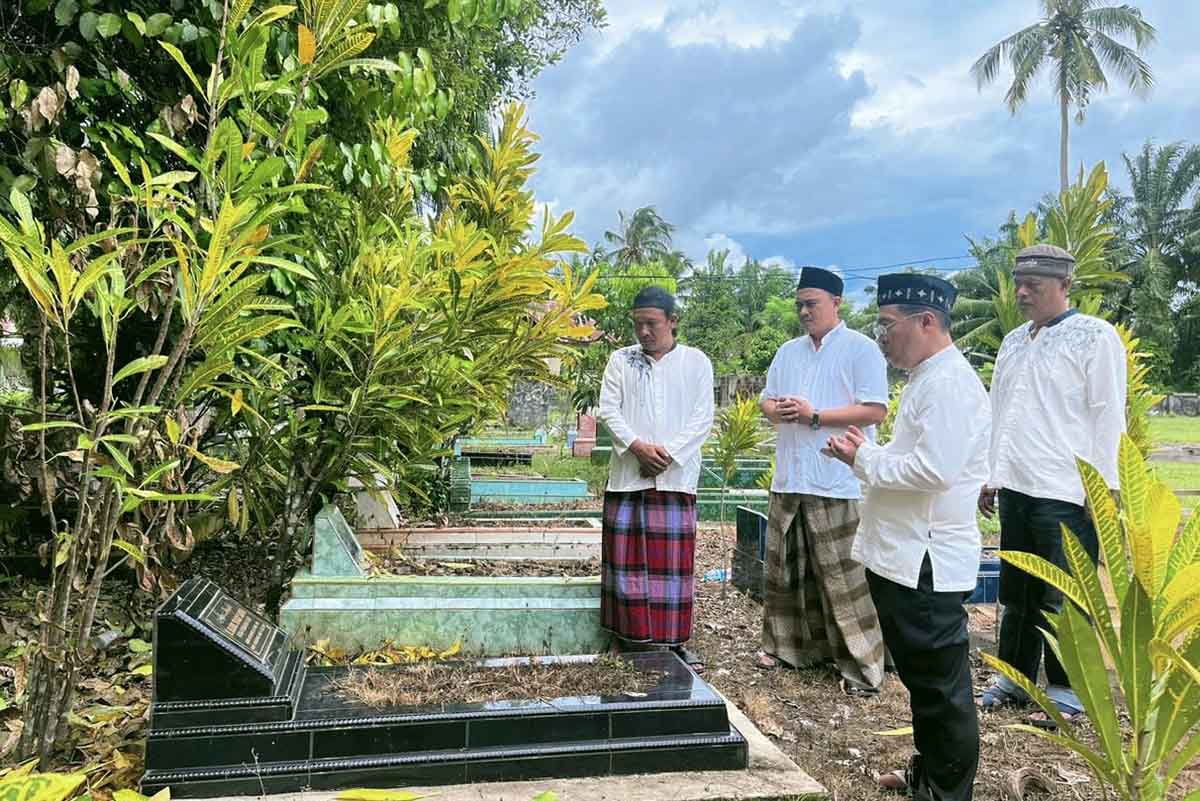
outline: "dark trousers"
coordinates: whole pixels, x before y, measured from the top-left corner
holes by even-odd
[[[928,553],[923,561],[917,589],[909,588],[867,571],[868,584],[879,616],[884,641],[894,660],[898,675],[910,694],[914,741],[917,752],[912,763],[908,782],[917,801],[970,801],[979,758],[979,730],[971,680],[965,592],[934,592],[932,567]]]
[[[1069,686],[1069,680],[1062,665],[1049,647],[1044,647],[1044,638],[1039,628],[1050,630],[1044,612],[1058,613],[1064,600],[1060,591],[1003,560],[1000,567],[999,600],[1004,608],[999,635],[998,656],[1036,683],[1044,652],[1045,670],[1049,685]],[[1096,531],[1083,506],[1057,500],[1038,498],[1004,489],[999,492],[999,515],[1001,526],[1001,549],[1033,553],[1070,573],[1062,542],[1061,524],[1065,524],[1077,537],[1094,564],[1097,560],[1098,542]]]

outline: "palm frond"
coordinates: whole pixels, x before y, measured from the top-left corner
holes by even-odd
[[[1084,11],[1082,15],[1082,21],[1087,28],[1110,36],[1133,35],[1137,49],[1141,50],[1155,41],[1156,31],[1154,27],[1144,20],[1139,9],[1129,5],[1112,7],[1095,8]]]
[[[1095,51],[1098,51],[1099,58],[1119,75],[1127,80],[1129,89],[1142,96],[1154,86],[1154,77],[1149,64],[1139,56],[1136,50],[1118,42],[1103,32],[1093,31],[1091,35]]]

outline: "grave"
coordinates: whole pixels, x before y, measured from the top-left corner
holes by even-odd
[[[736,539],[732,565],[732,582],[735,587],[760,603],[765,593],[765,565],[768,535],[767,530],[768,520],[766,514],[740,505],[736,510]],[[998,593],[1000,561],[995,547],[983,547],[976,587],[965,603],[971,604],[996,602]]]
[[[539,430],[531,434],[511,436],[507,435],[501,435],[478,437],[466,437],[455,440],[454,449],[455,456],[459,456],[464,449],[477,449],[486,450],[516,448],[531,448],[544,447],[548,445],[547,432]]]
[[[609,637],[599,626],[600,576],[424,576],[368,575],[366,558],[360,541],[337,509],[329,505],[314,520],[313,569],[301,569],[291,581],[291,595],[280,611],[280,626],[300,642],[328,641],[330,645],[353,651],[374,649],[387,639],[402,645],[423,645],[440,651],[458,645],[466,656],[497,656],[515,654],[580,654],[601,652]],[[485,530],[397,529],[367,532],[374,550],[400,548],[416,557],[466,562],[477,559],[559,559],[584,561],[599,554],[599,532],[592,529],[494,529]]]
[[[734,586],[755,600],[761,602],[763,598],[767,539],[767,514],[740,505],[736,510],[736,539],[732,565],[732,582]]]
[[[252,612],[205,578],[185,582],[156,612],[154,635],[154,687],[141,792],[149,795],[170,786],[172,797],[258,796],[264,794],[363,787],[399,787],[554,777],[603,776],[682,770],[740,770],[747,766],[747,741],[730,722],[723,699],[671,652],[631,653],[626,661],[659,680],[644,696],[623,695],[511,700],[484,703],[374,709],[352,702],[328,691],[332,683],[363,667],[310,667],[284,632]],[[490,660],[480,664],[498,668],[512,660]]]
[[[724,492],[724,507],[726,519],[733,520],[736,507],[743,506],[766,514],[769,502],[769,491],[759,489],[740,489],[730,488]],[[697,492],[697,512],[698,520],[711,522],[721,520],[722,493],[721,489],[709,489],[701,487]]]
[[[471,504],[492,503],[527,505],[571,503],[590,499],[587,482],[581,479],[560,479],[519,476],[500,476],[483,478],[471,477]]]
[[[738,458],[735,463],[735,471],[729,484],[729,488],[748,489],[757,489],[759,479],[771,469],[771,460],[765,459]],[[719,489],[722,485],[721,469],[712,458],[703,458],[702,463],[702,468],[699,487],[704,488]]]

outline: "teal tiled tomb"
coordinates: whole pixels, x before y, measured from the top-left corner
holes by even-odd
[[[608,638],[599,626],[600,576],[583,577],[369,576],[362,544],[336,508],[325,507],[313,523],[313,568],[300,570],[292,581],[290,598],[280,611],[280,627],[301,642],[326,641],[349,652],[377,648],[383,641],[443,650],[459,643],[463,653],[472,656],[591,654],[602,651]],[[584,529],[496,530],[395,530],[371,533],[373,547],[389,548],[388,536],[404,539],[390,542],[417,558],[454,559],[585,559],[599,554],[599,531]]]

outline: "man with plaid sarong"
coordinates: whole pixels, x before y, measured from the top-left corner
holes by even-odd
[[[807,334],[783,344],[773,359],[760,402],[763,413],[777,428],[776,461],[770,496],[761,654],[756,659],[760,668],[774,668],[782,662],[797,668],[830,661],[840,674],[842,690],[849,694],[874,694],[883,682],[885,647],[863,568],[850,557],[859,518],[860,485],[847,466],[820,454],[829,436],[860,425],[873,435],[872,426],[885,418],[888,399],[886,363],[872,340],[846,327],[839,316],[843,282],[835,273],[814,267],[803,267],[795,297],[798,314]]]
[[[605,369],[597,415],[612,434],[613,448],[603,514],[601,624],[614,635],[612,652],[669,646],[697,670],[704,668],[700,659],[682,647],[691,635],[694,583],[693,571],[696,528],[696,491],[701,465],[701,448],[713,425],[713,366],[700,350],[677,344],[674,334],[678,323],[674,297],[660,287],[646,287],[634,299],[632,317],[639,344],[614,351]]]

